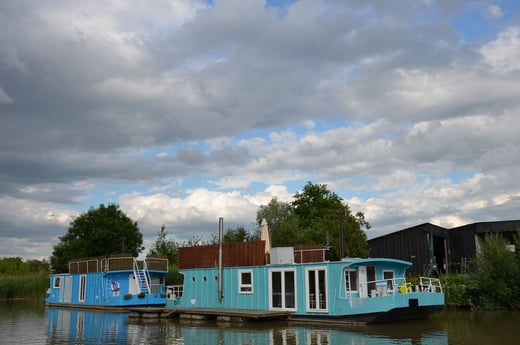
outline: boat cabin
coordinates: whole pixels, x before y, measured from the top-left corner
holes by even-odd
[[[218,248],[214,246],[205,246],[179,249],[179,261],[180,271],[184,276],[183,287],[170,287],[171,296],[166,306],[174,308],[242,309],[291,312],[292,317],[322,318],[372,318],[380,314],[399,309],[405,310],[412,308],[417,314],[444,305],[444,295],[438,279],[430,278],[421,278],[414,286],[406,281],[405,274],[411,263],[406,261],[382,258],[346,258],[340,261],[331,262],[324,260],[324,246],[271,248],[267,256],[262,241],[245,242],[224,244],[222,268],[217,267]]]
[[[51,305],[67,305],[91,307],[110,307],[133,306],[164,305],[166,301],[165,277],[168,272],[168,260],[162,257],[150,256],[141,261],[127,254],[120,254],[107,257],[70,260],[68,273],[50,275],[50,286],[46,295],[46,304]]]

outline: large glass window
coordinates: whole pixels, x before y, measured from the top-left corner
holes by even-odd
[[[306,281],[307,289],[307,309],[310,311],[327,311],[327,291],[326,268],[309,268],[305,271],[307,271]]]
[[[271,308],[292,309],[296,308],[295,274],[295,270],[292,269],[288,270],[275,270],[271,271],[270,276]]]
[[[282,306],[282,272],[276,271],[278,272],[272,272],[271,275],[271,288],[272,294],[271,292],[272,300],[272,307],[275,308],[281,308]]]
[[[285,271],[284,274],[284,280],[285,302],[285,308],[295,308],[295,272],[293,271]]]

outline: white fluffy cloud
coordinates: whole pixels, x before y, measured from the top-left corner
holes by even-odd
[[[520,26],[515,26],[506,29],[499,34],[497,39],[482,46],[480,50],[485,62],[497,73],[503,75],[509,73],[518,72],[520,69]]]

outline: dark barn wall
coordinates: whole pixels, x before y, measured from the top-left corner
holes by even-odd
[[[368,241],[371,257],[385,257],[399,259],[412,262],[412,266],[407,272],[416,275],[423,274],[430,261],[428,238],[428,233],[432,233],[434,237],[435,250],[438,263],[443,266],[446,255],[445,243],[447,239],[446,229],[429,223],[425,223],[419,225],[373,239]]]
[[[387,257],[410,261],[413,265],[407,272],[417,275],[424,274],[430,262],[428,233],[433,234],[434,254],[439,272],[461,272],[463,260],[473,261],[478,250],[477,241],[481,243],[487,234],[498,233],[511,243],[520,229],[520,220],[506,221],[482,222],[470,224],[455,228],[447,229],[429,223],[425,223],[369,240],[370,257]]]
[[[463,259],[473,261],[476,253],[475,235],[474,228],[470,225],[460,227],[451,229],[449,233],[450,238],[450,242],[451,264],[452,271],[460,271],[462,266]]]
[[[477,238],[481,245],[486,235],[496,233],[494,234],[499,234],[511,243],[514,243],[514,237],[520,229],[520,220],[509,220],[507,221],[499,221],[474,223],[455,228],[449,230],[451,259],[454,270],[459,270],[463,258],[472,261],[475,259],[478,248],[477,247]]]

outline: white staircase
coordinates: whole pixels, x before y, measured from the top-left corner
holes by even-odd
[[[139,265],[136,259],[134,258],[133,269],[134,271],[134,275],[137,287],[138,293],[150,293],[151,289],[150,288],[150,278],[146,263],[146,261],[143,261],[143,265],[141,270],[139,267]]]

